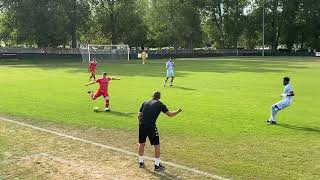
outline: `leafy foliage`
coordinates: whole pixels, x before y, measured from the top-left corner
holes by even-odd
[[[54,47],[70,45],[75,48],[78,42],[124,44],[136,46],[188,48],[201,47],[210,44],[217,48],[254,48],[262,45],[262,15],[265,11],[265,44],[276,51],[280,44],[285,46],[289,50],[299,47],[303,49],[309,47],[320,50],[320,1],[316,0],[195,0],[22,0],[0,0],[0,40],[8,46],[36,46],[41,47],[50,46]]]

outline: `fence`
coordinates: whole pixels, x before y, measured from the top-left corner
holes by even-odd
[[[28,48],[0,48],[0,59],[19,58],[19,59],[28,58],[76,58],[80,58],[81,60],[81,56],[78,48],[73,48]]]
[[[148,55],[150,59],[155,59],[172,57],[179,58],[204,57],[239,56],[262,56],[262,50],[257,50],[235,49],[220,49],[214,50],[210,49],[186,50],[182,49],[172,50],[165,50],[157,49],[155,50],[147,50]],[[68,48],[0,48],[0,59],[17,58],[21,59],[26,58],[64,58],[81,59],[81,55],[79,49],[75,48],[76,49]],[[278,52],[265,51],[265,56],[315,56],[315,53],[302,51],[293,52],[277,51]],[[130,50],[130,59],[136,59],[138,56],[139,50]]]

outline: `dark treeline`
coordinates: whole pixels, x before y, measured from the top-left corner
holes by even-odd
[[[0,0],[0,41],[7,46],[27,46],[50,47],[66,46],[77,47],[78,42],[85,42],[95,44],[128,44],[134,47],[142,46],[153,47],[195,48],[208,46],[218,48],[241,48],[252,49],[262,45],[262,22],[263,8],[265,12],[265,44],[273,50],[277,50],[278,45],[282,45],[289,50],[297,47],[303,49],[309,48],[320,49],[320,0],[314,0]]]

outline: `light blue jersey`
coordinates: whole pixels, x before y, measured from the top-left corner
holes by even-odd
[[[169,60],[166,64],[167,68],[167,70],[172,71],[174,70],[174,62]]]
[[[170,60],[166,63],[167,70],[167,74],[166,77],[174,77],[174,62]]]

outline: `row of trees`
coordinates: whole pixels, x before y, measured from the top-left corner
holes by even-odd
[[[23,45],[45,47],[49,46],[53,47],[69,45],[76,47],[78,41],[101,44],[128,44],[132,46],[164,47],[189,48],[208,46],[213,46],[217,48],[254,48],[262,44],[262,22],[263,10],[265,15],[265,44],[276,51],[279,44],[285,45],[289,50],[293,49],[294,45],[298,45],[302,48],[311,47],[320,50],[320,0],[314,0],[0,0],[0,41],[12,46]]]

